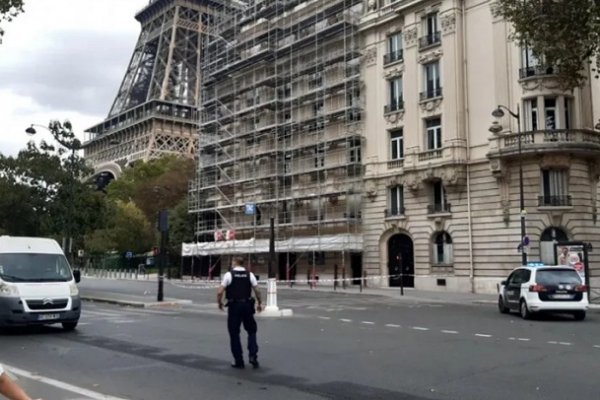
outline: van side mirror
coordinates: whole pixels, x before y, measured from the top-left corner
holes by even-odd
[[[73,272],[73,276],[76,283],[79,283],[81,280],[81,274],[80,270],[74,270]]]

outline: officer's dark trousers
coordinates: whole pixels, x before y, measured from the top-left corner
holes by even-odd
[[[240,327],[243,322],[244,328],[248,335],[248,349],[250,357],[257,355],[258,349],[256,336],[257,330],[257,325],[253,315],[253,308],[251,302],[230,302],[228,306],[228,330],[230,337],[230,345],[232,354],[236,363],[243,363],[243,353],[240,338]]]

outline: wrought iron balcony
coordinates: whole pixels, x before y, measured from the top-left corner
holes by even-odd
[[[449,203],[434,203],[436,204],[431,204],[427,206],[427,208],[428,214],[449,213],[451,212],[451,204]]]
[[[550,75],[556,75],[559,71],[558,67],[554,66],[546,65],[537,65],[535,66],[531,66],[520,68],[519,72],[520,74],[520,78],[523,79],[531,77],[543,76]]]
[[[403,100],[395,100],[384,106],[384,113],[388,113],[403,110],[404,108],[404,104]]]
[[[542,206],[553,207],[561,207],[572,206],[572,199],[570,195],[556,195],[552,196],[548,195],[539,195],[538,198],[538,204],[541,208]]]
[[[402,61],[403,59],[403,51],[404,50],[400,49],[399,50],[391,51],[386,54],[384,54],[384,65],[385,65],[398,61]]]
[[[436,87],[438,88],[429,89],[425,91],[420,93],[420,99],[421,101],[426,100],[431,98],[440,97],[442,96],[442,88],[440,87]]]
[[[401,206],[402,207],[396,207],[384,210],[384,216],[385,218],[396,217],[404,216],[405,212],[405,207]]]
[[[441,33],[440,31],[436,31],[420,38],[419,39],[419,49],[423,49],[431,46],[439,44],[441,41]]]

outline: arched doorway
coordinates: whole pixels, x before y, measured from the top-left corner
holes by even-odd
[[[395,277],[390,277],[389,281],[389,285],[393,287],[402,285],[405,287],[414,287],[414,256],[412,239],[407,234],[394,234],[388,241],[388,270],[390,275],[395,275]],[[399,276],[402,271],[402,283]]]
[[[568,236],[564,230],[560,228],[556,227],[549,227],[543,231],[540,237],[540,261],[547,265],[553,265],[556,263],[554,249],[554,242],[564,242],[569,240]]]

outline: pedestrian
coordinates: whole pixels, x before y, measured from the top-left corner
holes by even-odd
[[[0,363],[0,393],[8,399],[11,400],[32,400],[19,385],[11,379],[5,371],[2,365]]]
[[[259,368],[259,363],[257,357],[258,350],[257,339],[257,324],[254,318],[255,309],[254,307],[256,302],[256,311],[261,312],[262,308],[261,296],[255,275],[244,267],[242,258],[235,257],[233,261],[233,265],[231,270],[225,274],[217,292],[217,300],[219,309],[224,311],[223,298],[223,294],[226,294],[228,311],[228,331],[230,338],[230,347],[234,360],[232,364],[233,368],[244,369],[244,360],[242,347],[240,337],[240,326],[243,325],[248,337],[248,341],[249,363],[255,368]],[[254,291],[256,301],[252,297],[252,291]]]

